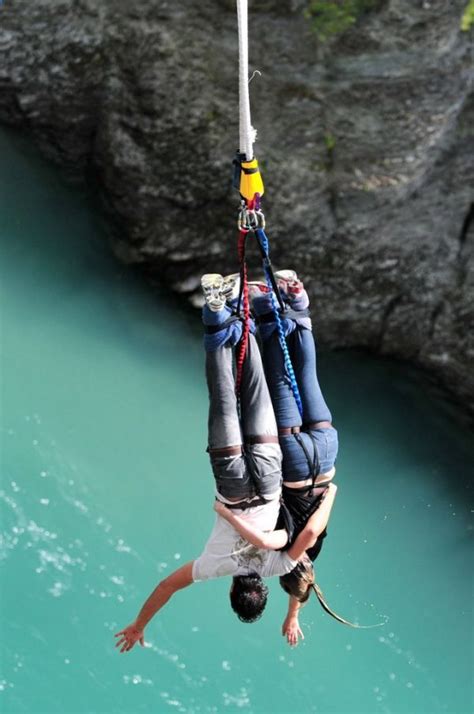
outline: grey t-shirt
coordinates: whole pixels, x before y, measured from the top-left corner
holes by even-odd
[[[192,574],[194,581],[205,580],[224,576],[245,575],[255,573],[263,577],[269,577],[288,573],[296,566],[297,561],[293,560],[284,552],[279,552],[266,549],[259,549],[245,541],[230,524],[216,513],[216,522],[202,554],[194,561]],[[270,531],[274,529],[279,511],[279,499],[275,499],[262,506],[248,509],[239,513],[240,516],[261,530]]]

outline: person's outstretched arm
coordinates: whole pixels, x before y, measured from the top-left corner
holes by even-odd
[[[282,635],[286,636],[288,644],[292,647],[297,646],[300,637],[304,641],[304,636],[299,624],[299,611],[303,604],[298,600],[290,595],[288,607],[288,612],[282,626]]]
[[[299,534],[294,543],[287,551],[289,557],[294,560],[298,560],[302,557],[306,550],[314,545],[317,539],[327,526],[337,491],[337,486],[331,482],[328,487],[327,492],[322,501],[321,505],[309,519],[303,531]]]
[[[131,650],[138,641],[144,647],[144,628],[153,617],[168,601],[177,591],[186,587],[193,583],[192,570],[194,561],[191,561],[175,571],[157,585],[142,607],[135,621],[119,632],[114,635],[118,638],[116,646],[120,648],[121,653]]]
[[[229,522],[242,537],[250,543],[260,549],[265,549],[276,550],[285,546],[288,541],[288,535],[285,529],[268,532],[263,531],[248,523],[246,520],[235,514],[221,502],[216,500],[214,506],[214,510],[222,517]]]

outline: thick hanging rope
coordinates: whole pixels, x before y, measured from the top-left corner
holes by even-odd
[[[242,158],[248,161],[253,160],[253,145],[256,133],[251,124],[249,85],[248,72],[248,0],[237,0],[238,33],[239,45],[239,151]],[[236,362],[236,392],[239,397],[243,371],[243,366],[247,351],[250,328],[250,309],[248,289],[247,266],[245,256],[245,250],[248,227],[241,226],[239,231],[238,250],[240,265],[240,271],[241,287],[237,310],[240,314],[242,308],[244,321],[243,332],[237,351]]]
[[[253,160],[253,146],[256,137],[256,133],[251,124],[249,87],[248,42],[248,0],[237,0],[238,29],[239,43],[239,115],[240,153],[244,155],[247,161]]]
[[[257,162],[254,158],[253,147],[256,137],[256,133],[251,124],[249,85],[248,40],[248,0],[236,0],[237,4],[239,48],[239,155],[235,163],[240,170],[234,178],[234,183],[238,188],[245,201],[241,215],[245,214],[249,224],[240,225],[238,249],[241,268],[241,292],[238,304],[238,312],[243,306],[244,328],[237,355],[236,391],[239,396],[244,362],[247,350],[250,327],[250,310],[248,294],[247,271],[245,256],[245,243],[248,232],[252,231],[256,235],[261,249],[266,280],[271,290],[272,305],[275,318],[280,345],[283,352],[286,371],[300,414],[303,415],[302,402],[287,345],[279,310],[284,311],[284,305],[274,277],[269,254],[269,244],[263,228],[264,222],[263,215],[260,211],[260,198],[264,190]],[[252,220],[248,219],[251,214]]]

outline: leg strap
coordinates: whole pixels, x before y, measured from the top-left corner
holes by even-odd
[[[308,478],[311,478],[313,482],[313,486],[318,473],[318,452],[317,452],[315,440],[312,438],[314,454],[312,459],[302,437],[300,433],[294,433],[295,438],[303,450],[307,461],[309,471]]]
[[[204,332],[207,334],[215,334],[223,329],[227,327],[235,322],[242,320],[241,315],[235,314],[230,316],[226,321],[220,324],[216,325],[204,325]]]
[[[237,445],[235,446],[231,446],[220,448],[211,448],[207,447],[206,451],[212,456],[217,457],[226,457],[231,456],[242,455],[243,451],[242,445]]]
[[[317,447],[317,442],[314,436],[309,431],[309,435],[312,441],[314,453],[313,454],[312,475],[311,475],[313,482],[313,488],[319,471],[319,457]]]
[[[298,426],[293,426],[295,427],[288,427],[286,428],[282,427],[278,428],[278,432],[279,436],[286,436],[294,434],[299,434],[301,430],[302,429]]]
[[[244,439],[246,445],[251,445],[267,443],[273,443],[278,444],[279,440],[278,436],[274,435],[253,435],[251,436],[245,436]]]

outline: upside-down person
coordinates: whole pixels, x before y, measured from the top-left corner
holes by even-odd
[[[293,571],[280,577],[281,586],[290,595],[288,611],[282,630],[290,645],[296,645],[303,636],[297,614],[313,588],[325,610],[341,621],[348,623],[331,611],[314,581],[313,561],[319,555],[337,488],[331,481],[334,476],[338,444],[337,430],[332,426],[332,417],[322,394],[316,371],[316,351],[309,311],[309,299],[302,283],[293,271],[285,270],[274,274],[286,310],[280,312],[281,332],[285,338],[301,401],[299,409],[289,377],[273,305],[275,301],[270,288],[264,283],[251,283],[252,308],[257,320],[262,341],[264,368],[278,426],[279,439],[283,455],[283,499],[291,514],[294,525],[294,537],[306,550],[306,557],[302,557]],[[261,533],[255,529],[252,534],[241,518],[221,505],[217,505],[219,512],[253,544],[265,547]]]
[[[226,576],[233,577],[230,593],[231,606],[242,622],[253,622],[260,617],[265,606],[268,592],[262,578],[287,574],[293,571],[300,557],[304,556],[307,544],[298,538],[287,551],[276,551],[287,543],[288,535],[285,529],[274,530],[279,515],[282,477],[282,457],[274,411],[264,374],[260,352],[254,335],[250,333],[247,354],[243,367],[240,395],[240,419],[238,411],[233,365],[234,349],[242,335],[242,320],[233,316],[238,301],[239,275],[224,277],[209,273],[201,278],[205,301],[203,316],[205,327],[206,371],[209,393],[208,447],[216,488],[216,499],[225,507],[225,513],[236,513],[240,523],[263,534],[260,546],[252,545],[225,519],[218,513],[214,527],[202,553],[197,559],[182,566],[159,583],[144,604],[134,622],[116,634],[121,652],[130,651],[137,641],[144,645],[144,627],[176,592],[197,581]]]

